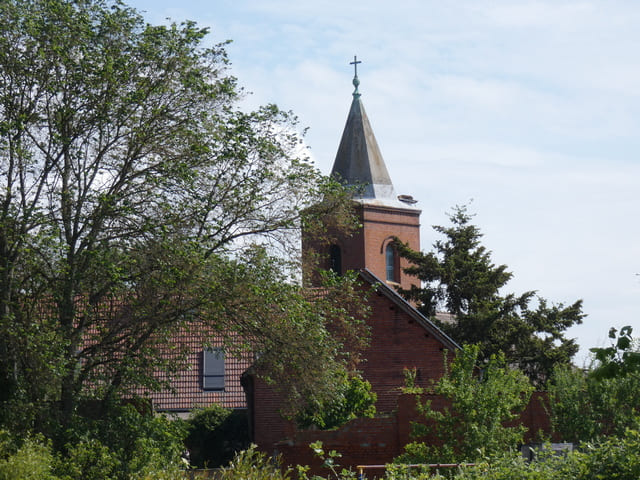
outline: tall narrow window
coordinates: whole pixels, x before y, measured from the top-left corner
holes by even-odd
[[[396,251],[390,243],[386,247],[385,251],[386,267],[386,280],[388,281],[397,282],[397,266]]]
[[[203,350],[203,373],[202,378],[203,390],[213,390],[220,391],[224,390],[225,384],[224,377],[225,369],[224,352],[219,348],[212,349]]]
[[[342,273],[342,267],[341,250],[339,246],[334,244],[330,246],[329,254],[330,260],[330,264],[329,266],[330,270],[339,275],[343,274]]]

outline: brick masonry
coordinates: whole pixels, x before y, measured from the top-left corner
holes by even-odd
[[[279,453],[286,464],[311,465],[312,471],[320,473],[320,463],[309,447],[310,442],[322,440],[326,451],[335,450],[342,454],[341,465],[354,467],[361,464],[385,464],[402,453],[403,446],[410,441],[411,423],[418,420],[415,396],[402,394],[402,388],[405,384],[404,368],[416,370],[415,385],[427,388],[444,374],[444,355],[454,355],[457,345],[393,291],[397,284],[382,281],[386,276],[385,246],[395,236],[415,250],[420,250],[419,227],[419,211],[364,203],[356,203],[356,212],[363,228],[350,237],[337,237],[336,242],[341,249],[343,269],[367,270],[363,289],[379,281],[378,289],[368,297],[372,315],[366,320],[371,329],[370,345],[363,354],[364,361],[359,368],[378,396],[376,406],[378,414],[374,419],[357,419],[334,431],[298,431],[292,422],[284,421],[279,414],[280,396],[268,386],[255,380],[252,416],[254,440],[262,450],[270,454]],[[540,431],[550,433],[550,424],[540,394],[536,394],[520,420],[529,427],[530,436]],[[303,249],[311,249],[320,254],[320,266],[328,268],[328,249],[303,234]],[[417,279],[401,273],[398,283],[405,289],[417,283]],[[433,405],[444,404],[444,399],[432,397]]]
[[[380,279],[386,279],[386,268],[385,249],[395,236],[415,250],[420,250],[420,224],[419,219],[420,211],[415,209],[408,209],[372,204],[354,202],[355,215],[362,227],[351,235],[341,234],[330,228],[327,235],[337,237],[333,243],[339,246],[342,254],[342,271],[368,269]],[[302,239],[303,252],[307,255],[312,252],[318,255],[318,266],[326,270],[330,269],[329,260],[329,244],[321,244],[318,240],[303,232]],[[403,273],[401,269],[409,265],[405,259],[398,259],[398,269],[399,285],[407,289],[412,285],[418,285],[418,279]],[[312,273],[316,265],[312,264],[303,266],[308,273]]]
[[[397,397],[397,406],[393,412],[370,419],[355,419],[338,430],[330,431],[296,431],[290,424],[287,438],[274,443],[269,453],[280,454],[284,465],[310,465],[312,473],[325,474],[320,460],[308,445],[313,442],[322,440],[324,451],[336,450],[342,455],[337,461],[341,466],[354,470],[359,465],[380,465],[392,462],[394,458],[403,453],[403,447],[412,440],[411,434],[412,422],[419,421],[421,416],[416,411],[417,397],[411,394],[404,394]],[[551,425],[544,406],[546,395],[542,392],[535,392],[518,422],[529,428],[525,438],[525,443],[537,441],[541,432],[548,437],[551,431]],[[430,399],[434,408],[443,408],[448,404],[443,398],[433,395],[423,395],[420,400]],[[421,439],[429,442],[429,439]]]
[[[376,405],[378,416],[373,419],[362,419],[351,422],[343,429],[329,432],[307,431],[298,431],[292,423],[282,419],[279,413],[281,398],[272,388],[255,379],[252,415],[254,440],[262,450],[271,453],[283,453],[286,462],[293,464],[313,464],[314,458],[307,444],[317,439],[324,439],[331,444],[331,448],[342,452],[345,461],[351,464],[392,459],[406,442],[407,435],[406,428],[398,419],[399,403],[403,397],[402,388],[405,384],[404,368],[416,369],[416,386],[428,387],[444,374],[443,363],[445,352],[452,352],[451,343],[444,343],[438,335],[439,331],[431,324],[417,321],[416,312],[407,311],[410,307],[400,299],[384,293],[384,288],[378,286],[378,290],[370,295],[371,314],[367,321],[371,328],[371,342],[363,355],[364,361],[360,366],[363,377],[370,382],[378,397]]]

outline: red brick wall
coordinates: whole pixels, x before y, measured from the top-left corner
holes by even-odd
[[[327,471],[322,469],[320,460],[308,445],[321,440],[326,453],[333,449],[342,455],[336,461],[340,466],[353,467],[366,464],[378,464],[382,459],[384,463],[393,459],[402,449],[395,434],[397,421],[395,414],[372,419],[357,419],[350,422],[341,429],[334,431],[314,431],[310,430],[297,432],[294,437],[277,444],[274,451],[281,455],[285,465],[310,465],[313,473],[326,475]]]
[[[420,226],[419,219],[420,211],[414,210],[379,206],[356,204],[356,214],[363,227],[349,236],[338,235],[333,229],[329,233],[338,237],[336,243],[340,246],[342,255],[342,270],[359,270],[367,268],[379,278],[384,281],[386,277],[385,248],[390,239],[395,236],[415,250],[420,250]],[[303,240],[302,247],[304,252],[316,252],[321,256],[319,266],[324,269],[328,269],[329,245],[320,244],[316,239],[310,237],[303,232]],[[404,274],[401,269],[409,265],[405,259],[400,259],[400,283],[402,287],[408,289],[413,284],[419,284],[417,278]],[[313,278],[312,273],[316,265],[305,265],[305,272]]]
[[[443,367],[444,346],[431,335],[419,324],[386,297],[374,292],[369,299],[372,308],[371,315],[367,321],[371,328],[371,343],[362,356],[366,359],[360,366],[363,376],[371,383],[373,391],[377,393],[378,399],[376,406],[378,412],[385,413],[393,411],[397,405],[397,398],[401,393],[401,388],[405,386],[404,368],[416,369],[416,386],[429,387],[431,382],[440,378],[444,372]]]
[[[252,441],[258,445],[263,451],[270,453],[274,452],[276,444],[284,439],[292,438],[296,431],[295,425],[291,422],[284,419],[281,414],[281,407],[283,403],[280,394],[271,387],[259,379],[254,377],[253,382],[254,396],[254,401],[250,412],[253,429],[253,437]]]
[[[370,382],[373,390],[378,396],[376,407],[378,414],[389,414],[397,409],[402,387],[405,385],[404,368],[415,368],[417,373],[416,378],[416,385],[426,387],[443,375],[443,345],[384,295],[373,292],[369,298],[372,310],[367,322],[371,327],[371,343],[363,354],[364,361],[359,366],[364,378]],[[276,442],[290,437],[296,432],[291,423],[283,421],[279,413],[281,402],[279,394],[262,382],[256,380],[255,387],[254,431],[256,443],[266,451],[273,452]],[[389,445],[389,439],[378,441]],[[361,443],[372,443],[364,439]]]
[[[362,211],[364,238],[364,246],[365,264],[359,268],[365,267],[381,279],[386,279],[385,247],[391,237],[398,237],[402,242],[407,243],[414,250],[420,250],[419,221],[420,210],[404,210],[395,208],[364,205]],[[400,283],[403,288],[409,289],[412,284],[419,285],[418,280],[414,277],[409,276],[400,271]],[[409,265],[405,260],[401,258],[400,265],[401,269]]]
[[[354,469],[358,465],[377,465],[389,463],[403,452],[403,447],[411,441],[411,423],[422,419],[416,409],[416,395],[405,394],[398,397],[397,409],[394,413],[372,419],[358,419],[350,422],[338,431],[299,431],[294,433],[285,440],[274,445],[270,453],[275,452],[281,454],[285,465],[308,465],[312,467],[312,473],[323,474],[328,472],[322,470],[320,461],[309,447],[310,443],[321,440],[325,451],[336,450],[342,455],[337,461],[340,465]],[[549,417],[542,405],[546,398],[545,392],[536,392],[532,397],[529,405],[519,421],[529,428],[529,432],[525,438],[525,443],[536,439],[539,427],[548,435],[550,431]],[[433,395],[422,396],[422,401],[428,398],[436,409],[444,407],[448,402],[441,397]]]
[[[524,439],[525,443],[540,442],[540,432],[546,438],[550,436],[552,432],[552,425],[549,413],[549,398],[547,392],[534,392],[531,397],[530,402],[520,417],[520,422],[529,428]],[[552,438],[553,441],[559,441],[559,438]]]

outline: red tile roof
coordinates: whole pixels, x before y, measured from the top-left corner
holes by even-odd
[[[240,382],[240,377],[252,364],[253,356],[248,353],[238,357],[229,354],[225,355],[225,374],[223,391],[208,390],[203,389],[203,350],[206,346],[212,348],[223,347],[221,338],[212,338],[200,328],[194,330],[185,329],[175,337],[175,343],[182,348],[187,347],[188,353],[184,365],[170,381],[170,388],[159,392],[150,392],[138,391],[137,393],[151,399],[154,409],[162,411],[184,411],[216,404],[228,408],[239,409],[246,408],[246,398]],[[171,345],[167,345],[164,355],[169,359],[177,354],[172,352]],[[166,379],[166,374],[157,373],[158,378]]]

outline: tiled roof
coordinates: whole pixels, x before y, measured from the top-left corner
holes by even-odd
[[[151,399],[154,409],[164,411],[183,411],[195,408],[208,406],[215,403],[224,407],[236,409],[246,408],[246,399],[240,380],[242,373],[248,369],[252,362],[252,356],[248,353],[239,358],[231,355],[225,355],[225,367],[224,390],[220,391],[212,390],[204,390],[203,385],[203,353],[204,345],[214,348],[222,346],[222,338],[212,338],[200,329],[196,331],[185,329],[175,337],[175,343],[182,348],[187,347],[188,352],[184,368],[180,369],[170,382],[170,388],[159,392],[146,392],[142,391],[136,392]],[[168,360],[173,356],[171,345],[167,345],[164,354]],[[157,375],[162,378],[161,374]]]
[[[252,365],[252,355],[248,353],[241,357],[225,355],[224,389],[219,391],[203,389],[203,351],[205,347],[222,347],[223,339],[219,333],[210,330],[200,323],[195,322],[182,326],[168,344],[160,346],[160,354],[163,360],[181,362],[182,367],[172,376],[167,389],[155,393],[141,388],[133,389],[134,394],[150,399],[155,410],[183,411],[214,404],[218,404],[226,408],[246,408],[246,399],[240,380],[242,373]],[[122,353],[122,349],[126,349],[129,339],[126,324],[119,332],[118,323],[124,321],[135,321],[127,311],[130,307],[120,299],[110,299],[96,306],[89,306],[86,298],[79,296],[76,300],[80,321],[84,312],[91,308],[94,322],[85,334],[84,348],[90,350],[104,333],[101,329],[105,324],[115,328],[117,340],[110,355],[118,358]],[[155,372],[156,379],[166,380],[168,374],[161,372]],[[48,310],[49,306],[45,304],[44,311]]]

